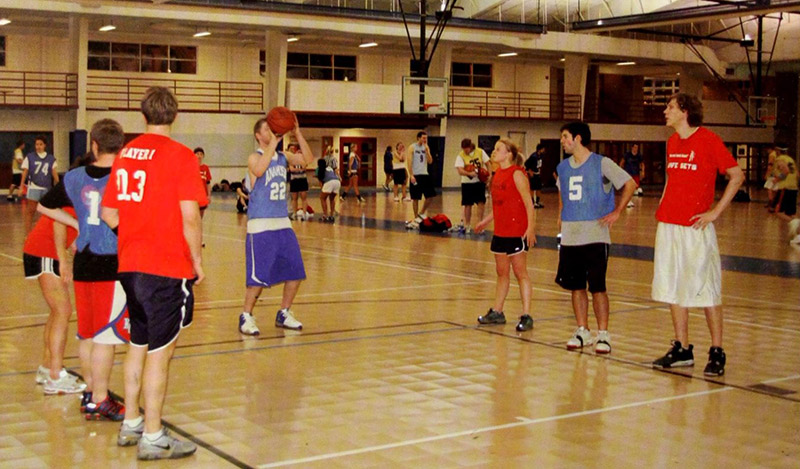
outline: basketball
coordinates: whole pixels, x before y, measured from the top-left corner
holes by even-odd
[[[480,181],[485,183],[489,178],[490,174],[488,170],[484,168],[480,168],[478,172],[478,176]]]
[[[474,171],[475,169],[475,165],[471,164],[467,164],[464,168],[465,171],[470,172]]]
[[[295,125],[295,114],[286,107],[279,106],[270,110],[267,116],[267,124],[274,134],[278,135],[282,135],[294,129]]]

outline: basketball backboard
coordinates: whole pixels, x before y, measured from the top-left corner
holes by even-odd
[[[776,123],[777,113],[777,97],[757,96],[750,96],[748,99],[748,106],[749,124],[756,125],[762,125],[770,127],[774,127]]]
[[[403,76],[401,95],[401,105],[400,110],[401,114],[410,114],[425,115],[429,117],[440,117],[447,116],[449,112],[448,78],[439,77],[419,77]]]

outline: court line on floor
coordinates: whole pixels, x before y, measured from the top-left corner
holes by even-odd
[[[22,261],[23,263],[23,259],[0,252],[0,256],[8,258],[21,263]]]
[[[522,417],[517,417],[517,422],[477,428],[422,438],[401,441],[393,443],[372,446],[350,450],[330,453],[320,455],[281,461],[259,465],[258,468],[262,469],[315,462],[368,453],[416,445],[467,436],[472,436],[482,433],[487,433],[514,428],[594,415],[679,400],[705,396],[728,391],[735,388],[726,386],[721,388],[647,400],[596,409],[580,411],[566,414],[533,419]]]

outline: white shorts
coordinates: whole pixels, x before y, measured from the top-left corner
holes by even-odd
[[[325,182],[323,185],[322,190],[323,193],[331,194],[329,193],[337,193],[341,187],[341,180],[336,179]]]
[[[721,263],[715,230],[713,224],[707,225],[705,229],[697,230],[691,227],[659,222],[656,235],[654,262],[654,273],[651,296],[654,300],[684,307],[711,307],[722,304],[721,287]]]
[[[775,181],[770,177],[768,177],[765,182],[765,183],[763,187],[769,190],[774,190],[776,185]]]

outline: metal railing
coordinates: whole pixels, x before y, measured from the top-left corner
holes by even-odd
[[[453,88],[449,88],[450,116],[479,117],[494,117],[561,120],[580,119],[581,97],[577,95],[558,95],[547,93],[525,92]]]
[[[171,79],[114,77],[90,75],[87,80],[86,105],[89,110],[139,110],[141,97],[150,86],[162,86],[171,89],[179,103],[182,112],[242,113],[263,111],[263,84],[259,82],[247,82]]]
[[[0,70],[0,106],[20,107],[78,108],[78,95],[77,74],[71,73],[27,71],[16,71]]]

